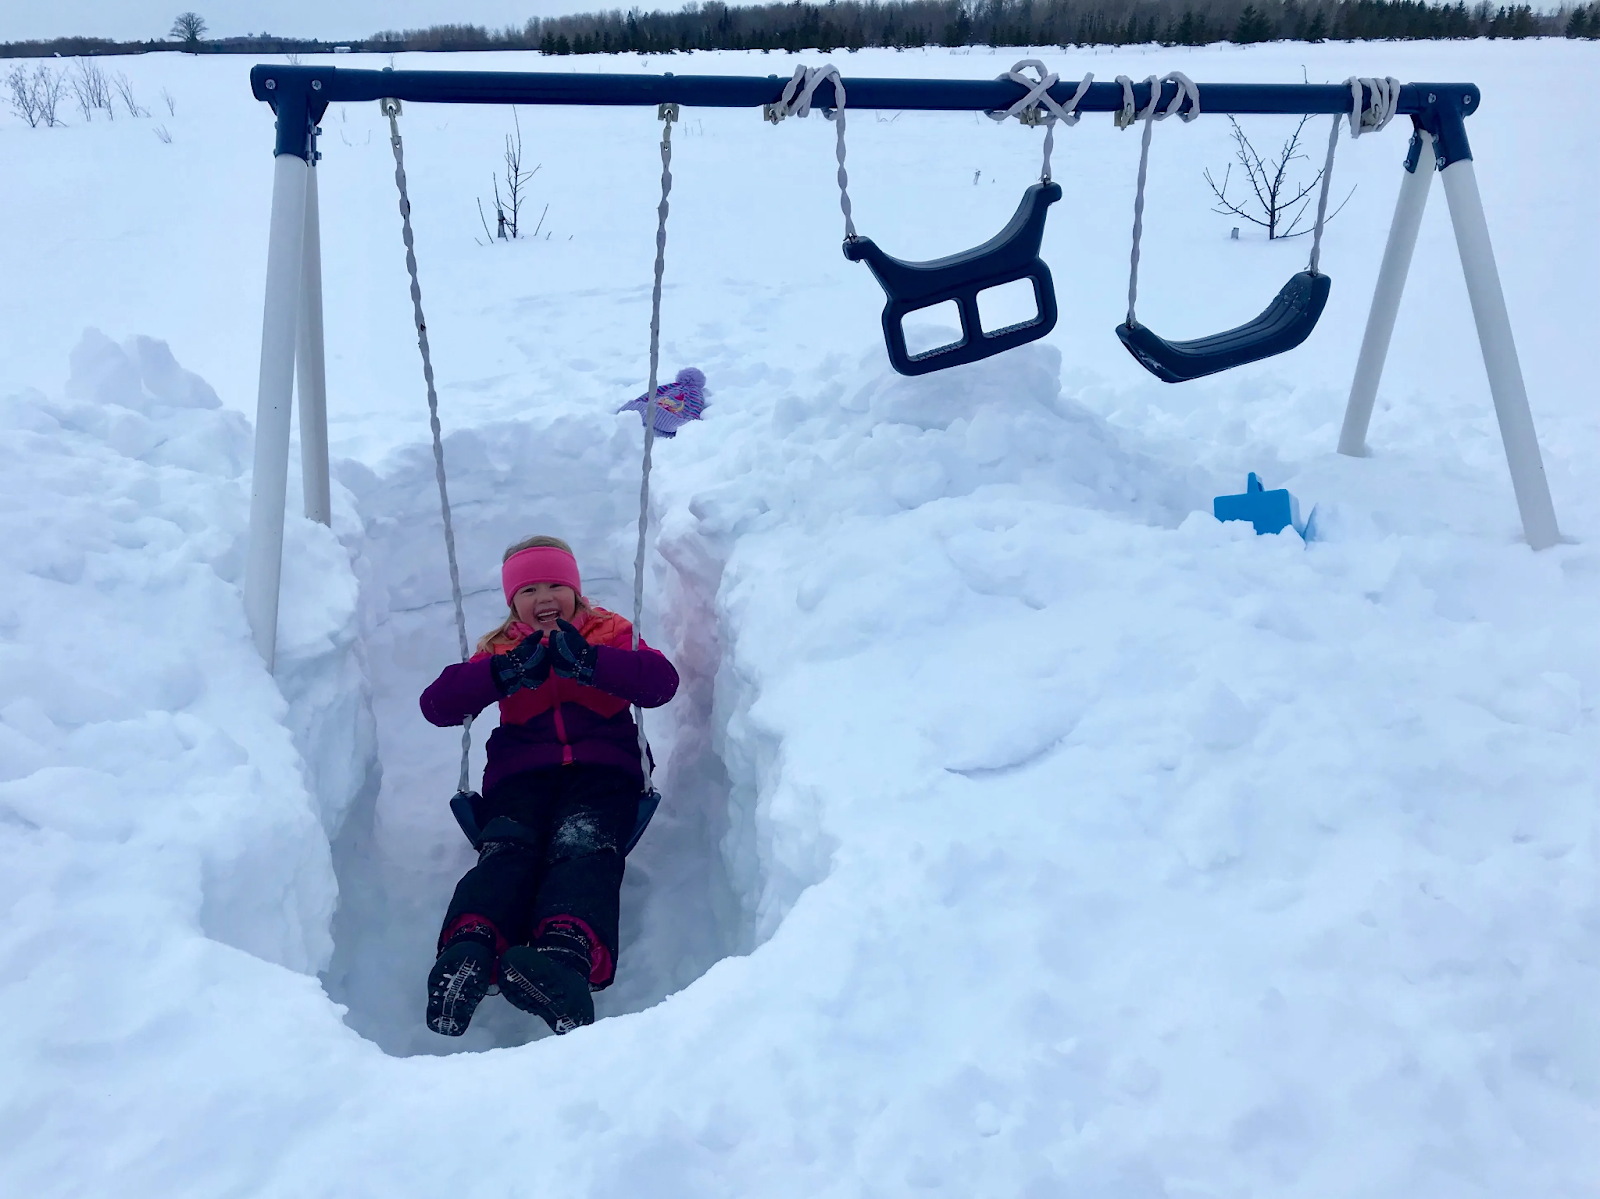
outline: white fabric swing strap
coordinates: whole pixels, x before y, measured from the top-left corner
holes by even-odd
[[[1351,77],[1346,82],[1352,91],[1352,104],[1349,116],[1350,134],[1353,140],[1363,133],[1380,131],[1391,121],[1397,111],[1401,83],[1395,77]],[[1341,117],[1335,114],[1331,127],[1322,178],[1308,269],[1313,274],[1318,274],[1322,239],[1327,217],[1327,210]]]
[[[1349,116],[1351,137],[1356,139],[1365,131],[1380,132],[1395,116],[1399,102],[1401,82],[1393,77],[1352,77],[1346,81],[1352,91],[1352,107]]]
[[[404,242],[414,318],[425,381],[436,478],[439,493],[453,607],[461,660],[467,661],[469,652],[451,510],[448,495],[436,390],[429,343],[422,305],[403,154],[403,145],[397,122],[400,106],[397,100],[383,100],[381,106],[389,121]],[[462,724],[462,752],[457,791],[468,791],[472,720],[469,716]]]
[[[790,116],[804,118],[810,113],[815,92],[822,82],[829,81],[834,87],[836,107],[823,110],[824,116],[836,124],[837,179],[840,191],[840,205],[844,220],[847,240],[855,240],[858,235],[853,221],[846,166],[845,118],[846,90],[839,72],[831,63],[817,68],[797,66],[794,76],[786,83],[778,101],[764,106],[763,118],[776,125]]]
[[[1136,120],[1144,120],[1136,185],[1128,296],[1127,325],[1134,326],[1145,193],[1149,150],[1154,122],[1176,114],[1186,123],[1198,117],[1201,111],[1198,87],[1182,72],[1173,72],[1162,78],[1152,75],[1145,82],[1149,89],[1149,98],[1144,109],[1136,109],[1132,80],[1119,74],[1116,81],[1123,89],[1123,105],[1114,118],[1118,128],[1127,128]],[[1163,110],[1160,106],[1160,97],[1167,81],[1177,84],[1174,97]]]
[[[661,197],[658,206],[658,226],[656,231],[649,347],[649,374],[644,425],[644,441],[634,578],[632,636],[632,648],[637,651],[641,642],[647,538],[659,367],[660,322],[666,236],[671,184],[671,129],[679,114],[679,106],[673,102],[658,106],[658,117],[663,123],[660,151],[662,164]],[[642,707],[634,705],[644,789],[650,791],[652,784],[652,766],[643,724]]]
[[[1082,115],[1076,111],[1093,80],[1092,72],[1085,75],[1065,105],[1057,101],[1048,93],[1059,81],[1059,75],[1048,72],[1042,60],[1026,59],[1018,62],[1006,73],[996,78],[1016,83],[1027,89],[1025,95],[1004,110],[992,110],[985,114],[1000,123],[1015,115],[1025,125],[1045,125],[1045,134],[1041,181],[1048,184],[1051,180],[1051,159],[1054,141],[1054,125],[1058,120],[1070,127],[1078,122]],[[1030,77],[1026,72],[1030,69],[1035,73]]]

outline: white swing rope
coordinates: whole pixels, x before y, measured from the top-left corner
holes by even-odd
[[[1184,75],[1175,71],[1159,82],[1154,75],[1145,81],[1151,88],[1150,100],[1145,109],[1136,111],[1131,79],[1125,76],[1116,77],[1123,90],[1123,105],[1114,118],[1118,128],[1126,128],[1139,118],[1145,120],[1136,188],[1134,224],[1130,266],[1128,326],[1134,325],[1148,155],[1153,123],[1177,112],[1187,122],[1200,114],[1198,88]],[[1401,82],[1393,77],[1352,77],[1346,81],[1352,90],[1352,105],[1349,118],[1352,139],[1364,132],[1381,130],[1393,119],[1398,105]],[[1321,185],[1308,270],[1317,274],[1341,116],[1336,114],[1331,127]],[[1160,92],[1166,81],[1176,82],[1179,90],[1164,111],[1156,112]],[[1193,100],[1188,110],[1180,110],[1186,94]]]
[[[846,167],[845,118],[846,92],[838,69],[830,63],[818,68],[797,67],[794,76],[786,83],[778,101],[764,106],[763,117],[774,125],[791,116],[805,118],[811,110],[814,93],[822,82],[831,81],[834,86],[836,105],[833,109],[823,108],[824,116],[836,124],[836,139],[837,179],[840,190],[840,205],[844,218],[847,241],[855,241],[858,235],[853,222]]]
[[[1322,174],[1316,217],[1313,229],[1313,241],[1309,259],[1308,270],[1313,275],[1319,274],[1320,251],[1337,145],[1341,122],[1341,114],[1335,114],[1331,124],[1325,163]],[[1356,119],[1353,112],[1352,120]]]
[[[1006,73],[996,78],[1017,83],[1027,89],[1026,94],[1006,109],[985,112],[991,119],[1002,123],[1014,115],[1025,125],[1043,124],[1045,128],[1041,182],[1051,183],[1051,159],[1054,142],[1054,125],[1058,120],[1070,128],[1082,118],[1076,110],[1093,80],[1092,72],[1085,75],[1074,93],[1064,105],[1056,101],[1048,91],[1059,82],[1059,76],[1048,71],[1041,60],[1027,59],[1018,62]],[[1036,73],[1034,78],[1025,73],[1030,67]]]
[[[403,145],[396,121],[401,109],[399,100],[388,99],[380,102],[384,113],[388,117],[395,164],[395,172],[413,311],[426,388],[436,478],[439,492],[453,606],[461,660],[468,660],[469,651],[451,511],[448,495],[436,390],[428,337],[422,306],[403,154]],[[462,751],[457,792],[468,792],[472,717],[467,717],[462,724]]]
[[[1186,123],[1200,116],[1200,98],[1197,86],[1182,72],[1173,72],[1162,78],[1152,75],[1145,81],[1150,90],[1148,103],[1143,110],[1136,110],[1132,82],[1128,76],[1117,76],[1116,81],[1123,89],[1123,104],[1113,119],[1119,128],[1128,128],[1136,119],[1144,121],[1136,188],[1128,296],[1127,326],[1132,327],[1136,324],[1135,314],[1148,157],[1154,122],[1176,114]],[[1158,111],[1160,97],[1166,82],[1177,84],[1174,96],[1165,109]],[[1183,106],[1186,98],[1190,103],[1186,110]]]
[[[640,629],[643,617],[644,582],[649,512],[649,499],[657,407],[661,302],[669,200],[672,178],[670,170],[672,124],[679,119],[679,104],[665,103],[658,106],[658,117],[663,123],[660,151],[662,160],[661,197],[658,207],[658,225],[656,234],[649,349],[649,374],[644,422],[645,428],[634,579],[632,637],[632,648],[637,652],[641,642]],[[636,704],[634,709],[645,792],[652,790],[652,767],[648,745],[643,726],[642,707]],[[843,154],[841,129],[841,175]]]
[[[1363,131],[1380,131],[1392,120],[1399,102],[1400,81],[1392,77],[1352,77],[1346,81],[1352,92],[1352,107],[1348,116],[1351,139],[1357,139]],[[1308,269],[1312,275],[1318,274],[1321,247],[1341,118],[1339,113],[1333,118],[1322,177]]]

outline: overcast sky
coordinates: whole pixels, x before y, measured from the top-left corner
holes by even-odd
[[[223,36],[262,33],[330,39],[363,37],[384,29],[411,28],[444,23],[469,23],[495,27],[523,24],[531,15],[548,16],[626,6],[618,0],[591,2],[583,0],[0,0],[0,41],[83,35],[129,40],[165,37],[177,13],[193,9],[207,21],[208,35]],[[646,9],[680,7],[675,3],[642,3]]]

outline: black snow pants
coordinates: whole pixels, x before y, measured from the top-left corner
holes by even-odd
[[[484,836],[478,863],[459,881],[444,920],[441,941],[468,915],[488,919],[510,945],[536,944],[552,925],[577,926],[591,943],[590,986],[599,990],[612,982],[618,950],[619,899],[624,867],[622,850],[637,818],[640,785],[637,777],[610,767],[576,764],[509,775],[478,801],[476,814]]]

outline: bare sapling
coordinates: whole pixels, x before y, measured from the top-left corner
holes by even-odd
[[[58,108],[67,87],[66,74],[51,69],[43,64],[39,64],[33,74],[33,90],[39,116],[39,123],[52,128],[66,124],[58,115]]]
[[[118,72],[112,78],[112,83],[116,94],[121,100],[130,118],[143,118],[151,116],[149,110],[142,107],[136,101],[132,82],[124,72]]]
[[[99,106],[87,79],[87,72],[93,68],[82,59],[77,59],[75,63],[70,83],[74,98],[78,106],[83,119],[87,122],[91,120],[94,112]]]
[[[25,121],[31,127],[37,127],[42,119],[31,72],[19,64],[6,73],[5,84],[7,89],[9,105],[14,113]]]
[[[92,60],[80,57],[74,60],[69,77],[69,84],[75,100],[86,123],[90,121],[96,110],[104,109],[108,119],[114,119],[114,111],[110,84],[103,69]]]
[[[493,177],[494,205],[497,215],[496,229],[491,233],[480,198],[478,205],[480,219],[486,235],[490,240],[515,240],[521,237],[521,208],[527,199],[526,192],[527,185],[543,164],[537,164],[527,171],[523,167],[523,148],[517,109],[513,106],[515,134],[506,135],[504,153],[504,175]],[[548,211],[547,203],[532,236],[536,237]],[[502,182],[505,189],[502,195]]]
[[[1258,153],[1234,117],[1229,117],[1235,148],[1235,163],[1230,163],[1219,186],[1208,169],[1203,174],[1218,202],[1215,213],[1240,217],[1267,230],[1269,240],[1297,237],[1311,232],[1311,225],[1301,225],[1324,175],[1320,168],[1307,183],[1290,179],[1292,163],[1310,158],[1301,147],[1302,132],[1312,116],[1306,115],[1301,118],[1277,154],[1269,159]],[[1248,189],[1238,201],[1230,198],[1228,194],[1232,165],[1240,165],[1248,182]],[[1354,187],[1325,220],[1331,221],[1349,200]]]

